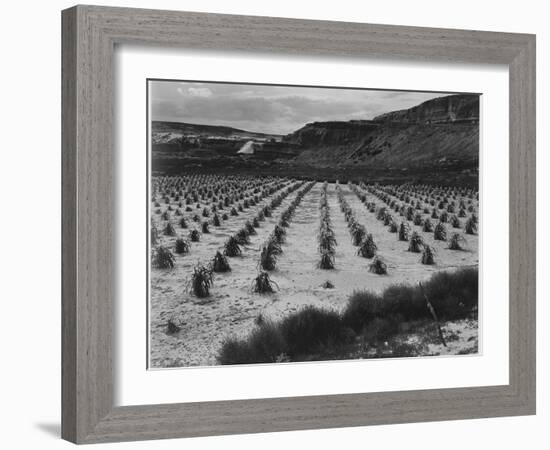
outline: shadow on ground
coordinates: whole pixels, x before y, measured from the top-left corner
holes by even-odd
[[[61,436],[61,427],[60,423],[37,423],[39,424],[35,424],[36,428],[49,435],[56,438],[60,438]]]

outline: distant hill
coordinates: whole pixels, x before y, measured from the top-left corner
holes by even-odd
[[[256,139],[261,140],[278,139],[282,136],[247,131],[235,128],[224,126],[212,125],[194,124],[179,122],[152,121],[152,131],[153,144],[161,143],[165,144],[170,142],[183,136],[201,138],[201,137],[245,139]]]

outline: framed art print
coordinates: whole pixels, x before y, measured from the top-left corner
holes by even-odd
[[[527,414],[535,411],[534,272],[534,37],[529,35],[82,6],[63,11],[63,438],[79,443],[182,437]]]
[[[479,94],[451,94],[432,92],[391,91],[159,80],[148,80],[150,123],[150,175],[149,366],[153,368],[422,356],[477,354],[480,350],[478,320],[480,203],[479,198]]]

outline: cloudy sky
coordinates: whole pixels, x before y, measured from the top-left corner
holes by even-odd
[[[412,107],[424,101],[447,94],[428,92],[382,91],[378,90],[317,88],[278,86],[160,81],[150,81],[150,104],[152,120],[159,120],[214,125],[223,125],[250,131],[278,134],[286,134],[294,131],[309,122],[333,120],[370,119],[382,113]]]

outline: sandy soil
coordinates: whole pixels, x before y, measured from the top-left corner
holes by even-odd
[[[171,270],[151,269],[150,331],[150,367],[169,367],[216,364],[216,355],[224,338],[233,335],[242,336],[250,331],[258,314],[275,319],[309,304],[340,309],[354,290],[365,289],[381,291],[388,285],[401,282],[414,283],[428,278],[436,271],[478,264],[477,236],[466,235],[468,251],[453,251],[446,248],[447,243],[433,240],[433,233],[422,233],[421,227],[411,224],[411,228],[420,232],[428,243],[436,249],[436,265],[427,266],[420,263],[420,254],[407,252],[408,243],[398,241],[396,233],[391,233],[365,207],[347,185],[341,186],[349,205],[354,209],[357,220],[372,234],[382,257],[388,264],[388,275],[378,275],[367,272],[370,260],[356,256],[357,248],[352,245],[349,233],[338,203],[334,183],[328,186],[328,199],[332,222],[337,241],[335,270],[323,270],[315,268],[318,260],[317,239],[321,183],[317,183],[303,199],[290,224],[277,269],[270,274],[280,288],[275,294],[261,295],[252,293],[250,286],[257,272],[260,245],[273,229],[281,214],[296,195],[296,191],[289,195],[273,213],[273,217],[262,222],[257,235],[251,237],[251,243],[244,248],[242,256],[228,259],[233,271],[223,274],[214,274],[214,285],[209,298],[199,299],[186,292],[186,285],[194,265],[198,262],[207,263],[222,246],[225,240],[256,214],[259,206],[248,209],[236,217],[231,217],[218,228],[211,226],[211,233],[202,235],[201,242],[193,243],[189,254],[182,256],[175,254],[176,266]],[[170,318],[181,326],[179,333],[167,333],[167,323]],[[177,224],[177,216],[171,218],[179,236],[187,236],[189,230],[183,230]],[[173,247],[176,237],[161,236],[161,244]],[[334,285],[334,289],[322,289],[321,284],[328,280]],[[377,205],[383,204],[370,194],[369,201],[377,201]],[[153,214],[154,221],[160,224],[159,214]],[[190,219],[194,212],[183,214]],[[394,212],[397,221],[403,219]],[[194,223],[189,219],[190,230]]]
[[[478,352],[478,320],[464,319],[451,322],[441,323],[441,328],[445,343],[441,339],[435,323],[430,321],[423,324],[410,324],[413,330],[396,335],[391,342],[385,342],[376,347],[371,346],[369,342],[364,343],[365,350],[359,358],[380,357],[437,356],[446,356],[472,354]]]

